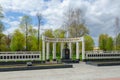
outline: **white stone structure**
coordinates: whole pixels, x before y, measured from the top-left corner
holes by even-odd
[[[50,38],[43,36],[42,37],[42,60],[45,61],[45,59],[49,60],[49,54],[50,50],[49,52],[50,48],[49,50],[49,44],[52,43],[53,43],[53,52],[52,50],[53,54],[53,60],[56,60],[56,43],[60,42],[61,44],[61,59],[62,57],[62,51],[64,47],[64,43],[66,43],[66,42],[70,44],[68,45],[70,50],[70,58],[72,58],[72,48],[71,44],[74,43],[76,43],[76,59],[79,59],[79,42],[82,42],[82,58],[84,61],[85,57],[85,48],[84,37],[74,38]],[[45,46],[46,43],[46,48]],[[45,56],[46,54],[46,58]]]
[[[86,61],[87,60],[98,59],[100,60],[105,59],[120,59],[120,52],[113,52],[115,51],[111,52],[101,52],[97,51],[99,52],[93,51],[86,51],[85,56]]]
[[[19,51],[17,52],[0,52],[0,61],[6,61],[4,62],[11,61],[26,61],[30,60],[31,61],[36,60],[40,61],[41,60],[41,56],[40,52],[28,52],[30,51],[26,52]]]

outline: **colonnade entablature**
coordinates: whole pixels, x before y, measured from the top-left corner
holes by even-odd
[[[78,42],[83,41],[83,37],[77,38],[54,38],[44,37],[44,40],[47,42],[69,42],[67,43],[72,42]]]

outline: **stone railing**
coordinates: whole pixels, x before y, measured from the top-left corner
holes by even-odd
[[[34,52],[30,51],[32,52],[25,52],[19,51],[21,52],[0,52],[0,61],[7,61],[5,62],[10,61],[30,61],[37,60],[41,60],[41,57],[40,52],[36,52],[38,51]]]
[[[100,52],[94,51],[96,52],[92,51],[87,51],[89,52],[86,51],[85,55],[85,59],[120,59],[120,52],[118,51],[110,51],[104,52]]]

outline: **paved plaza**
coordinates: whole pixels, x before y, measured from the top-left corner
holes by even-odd
[[[70,68],[58,69],[53,69],[37,70],[24,71],[20,71],[4,72],[0,72],[0,80],[120,80],[120,66],[109,66],[99,67],[85,64],[84,62],[80,62],[79,64],[73,64],[74,66],[74,68]]]

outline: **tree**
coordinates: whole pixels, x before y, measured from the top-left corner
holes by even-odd
[[[30,26],[28,30],[28,39],[27,39],[29,44],[27,46],[29,51],[37,51],[38,50],[37,46],[38,48],[37,40],[37,36],[36,38],[37,32],[37,30],[35,28],[34,30],[32,26]]]
[[[113,50],[113,41],[112,37],[110,37],[106,34],[101,34],[99,37],[99,46],[101,50],[106,51],[108,50],[109,51]]]
[[[32,20],[31,19],[29,16],[25,15],[26,16],[23,16],[21,20],[20,25],[22,29],[22,31],[24,31],[26,35],[26,52],[27,50],[28,41],[27,43],[28,32],[28,26],[30,26]]]
[[[4,16],[3,13],[2,7],[0,5],[0,51],[6,50],[4,49],[5,47],[4,43],[5,45],[3,38],[4,40],[5,35],[2,33],[4,29],[4,26],[1,20],[2,20]]]
[[[65,30],[61,29],[57,29],[55,30],[54,30],[53,34],[55,38],[65,38]],[[61,44],[59,43],[57,43],[56,46],[56,52],[59,56],[60,54],[60,48]]]
[[[87,28],[82,24],[79,25],[75,27],[75,24],[72,24],[69,28],[70,36],[73,37],[80,37],[85,35],[89,33]]]
[[[64,26],[66,31],[69,31],[70,37],[80,37],[86,34],[89,34],[89,30],[85,27],[84,22],[83,15],[82,14],[82,10],[79,8],[71,8],[69,7],[68,11],[67,9],[64,15],[65,20],[64,18],[65,21],[64,22]]]
[[[0,51],[6,51],[7,49],[5,41],[5,37],[7,37],[2,33],[0,33]]]
[[[107,40],[106,46],[106,50],[109,51],[113,50],[113,38],[112,37],[108,37]]]
[[[0,23],[0,33],[2,33],[4,29],[4,26],[1,20]]]
[[[99,37],[99,45],[100,49],[106,51],[106,47],[108,35],[106,34],[101,34]]]
[[[52,38],[54,37],[53,34],[53,33],[52,29],[46,29],[43,34],[44,36]]]
[[[54,38],[52,29],[46,29],[43,34],[43,35],[47,37]],[[50,53],[52,53],[52,43],[50,43]]]
[[[27,30],[27,50],[30,51],[32,50],[33,51],[39,50],[36,48],[38,44],[37,45],[36,39],[37,41],[37,30],[32,27],[34,26],[30,25],[29,26]],[[20,26],[21,28],[25,26]],[[21,32],[24,34],[24,31]]]
[[[28,37],[28,42],[29,44],[27,46],[29,51],[37,51],[38,50],[37,47],[37,38],[33,35],[29,36]]]
[[[116,46],[116,50],[120,50],[120,32],[116,38],[116,42],[117,42]]]
[[[65,30],[61,29],[58,29],[54,30],[53,34],[55,38],[64,38],[65,36]]]
[[[10,35],[6,35],[1,33],[0,36],[0,41],[1,39],[0,45],[1,43],[0,47],[0,51],[10,51],[10,45],[11,39]]]
[[[10,47],[12,51],[21,51],[25,49],[25,41],[24,34],[22,34],[19,30],[15,30],[15,32],[13,34]]]
[[[4,18],[2,7],[0,5],[0,33],[4,30],[4,26],[1,20],[2,19]]]
[[[0,4],[0,19],[4,17],[3,12],[2,6]]]
[[[94,46],[94,41],[92,37],[88,35],[85,35],[85,49],[86,51],[90,51],[93,50]]]
[[[115,41],[114,47],[115,45],[115,49],[116,51],[118,47],[118,43],[116,43],[120,41],[117,41],[117,38],[120,32],[120,28],[119,21],[119,17],[116,17],[115,20],[115,31],[114,29],[115,34],[115,38],[114,43]]]
[[[42,19],[42,15],[38,13],[37,13],[38,25],[38,52],[40,49],[40,37],[39,39],[40,35],[40,27]]]
[[[28,29],[28,35],[36,36],[37,34],[37,30],[33,28],[34,27],[30,25]]]

